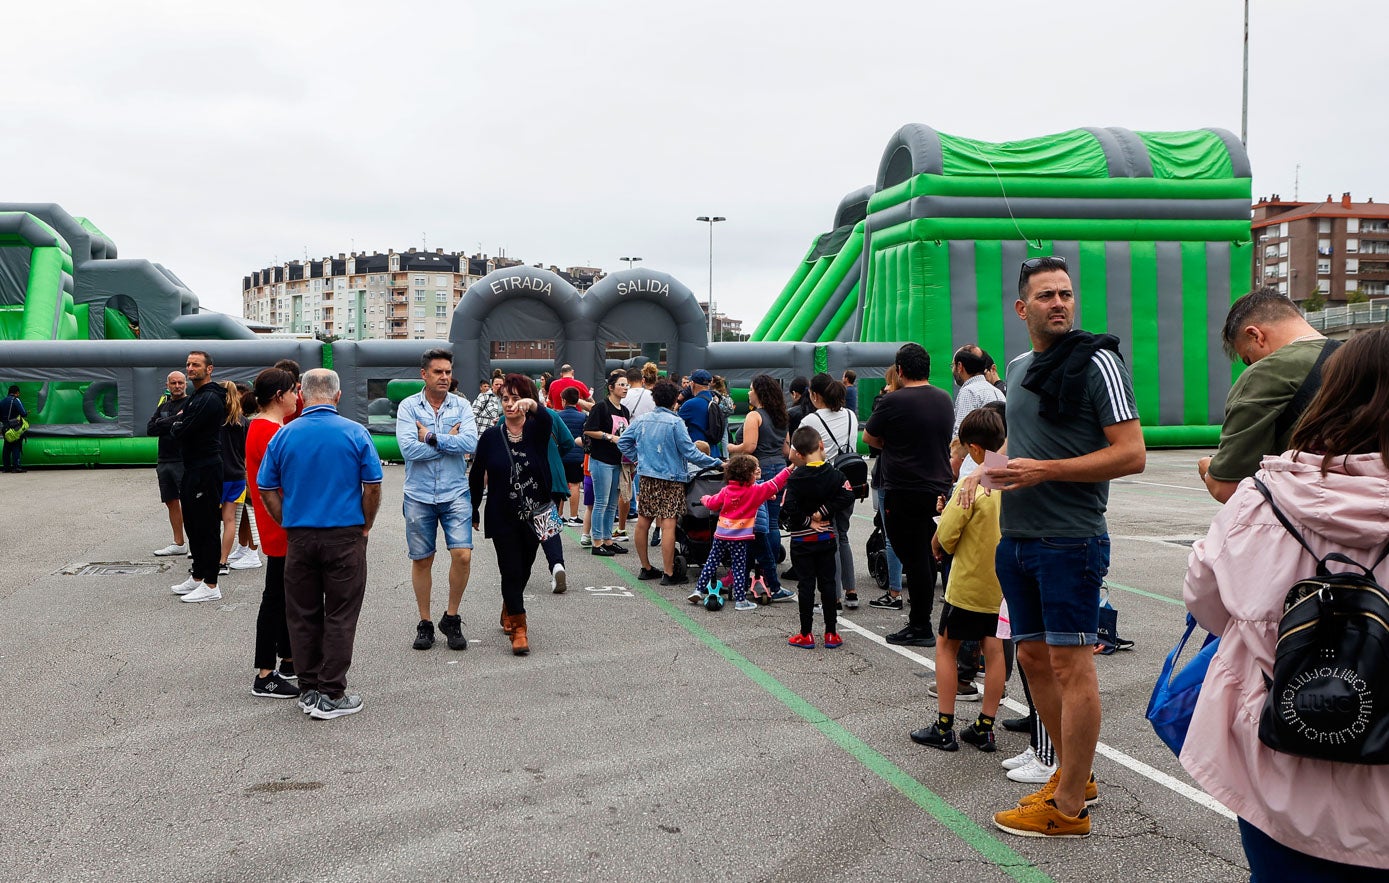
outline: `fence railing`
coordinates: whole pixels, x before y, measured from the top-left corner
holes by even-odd
[[[1320,311],[1306,313],[1306,319],[1311,326],[1320,331],[1363,325],[1385,324],[1389,322],[1389,298],[1372,299],[1368,302],[1329,307]]]

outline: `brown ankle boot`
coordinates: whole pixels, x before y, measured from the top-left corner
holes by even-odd
[[[511,618],[507,610],[505,602],[503,602],[500,618],[500,624],[505,634],[510,636],[512,632]]]
[[[512,627],[511,636],[513,655],[526,655],[529,651],[527,631],[526,613],[510,615],[510,620]]]

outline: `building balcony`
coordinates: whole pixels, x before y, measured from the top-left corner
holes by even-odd
[[[1359,269],[1358,273],[1348,275],[1363,281],[1368,280],[1389,281],[1389,266],[1375,266],[1362,264]]]

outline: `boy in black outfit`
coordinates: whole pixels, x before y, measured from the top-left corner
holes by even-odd
[[[815,589],[818,583],[825,625],[824,646],[831,650],[843,644],[836,627],[837,613],[835,580],[838,545],[834,529],[835,515],[853,506],[854,495],[843,474],[827,463],[820,434],[813,427],[800,427],[791,435],[791,460],[794,468],[787,482],[780,517],[783,532],[789,537],[791,562],[798,579],[798,597],[800,613],[800,632],[787,640],[791,646],[810,649],[815,647],[812,626]]]

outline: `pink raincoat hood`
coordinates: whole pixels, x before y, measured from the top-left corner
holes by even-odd
[[[1335,458],[1326,477],[1321,474],[1322,456],[1289,453],[1279,457],[1265,457],[1260,467],[1266,474],[1264,480],[1279,507],[1298,525],[1321,536],[1339,546],[1377,552],[1382,549],[1389,535],[1389,469],[1379,454],[1364,454]]]

